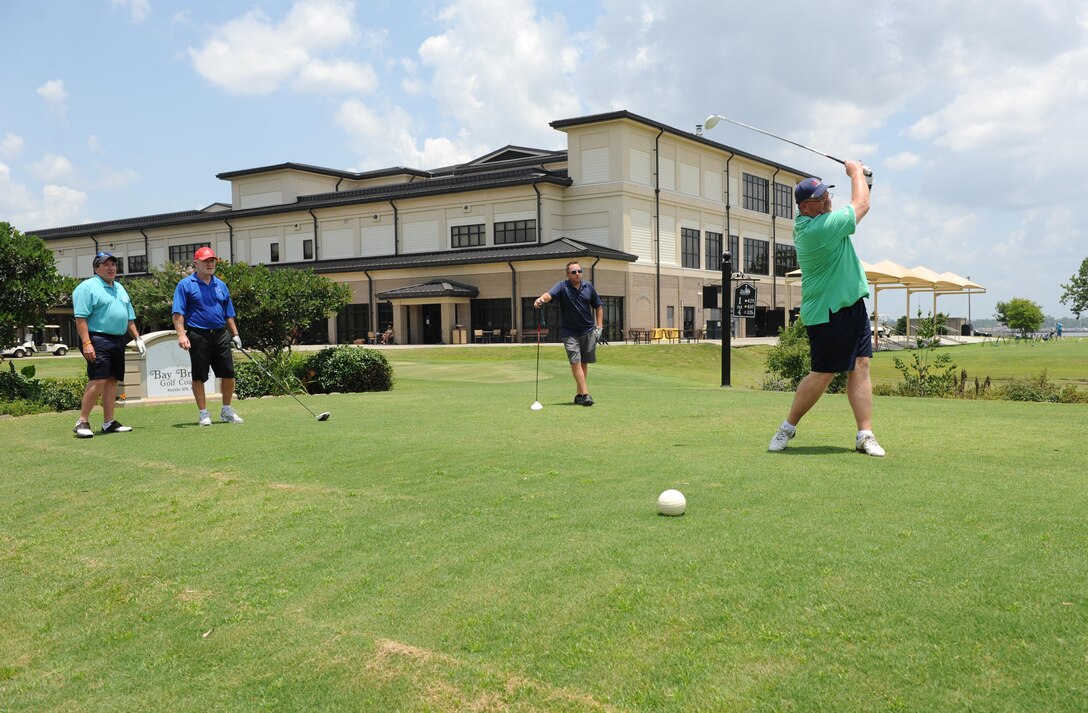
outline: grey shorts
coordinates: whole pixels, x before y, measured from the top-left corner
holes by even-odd
[[[595,331],[591,330],[590,332],[579,336],[572,336],[564,338],[564,345],[567,353],[568,359],[571,364],[582,363],[595,363],[596,359],[595,354],[596,342]]]

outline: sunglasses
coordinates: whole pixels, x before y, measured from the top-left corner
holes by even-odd
[[[577,270],[569,270],[570,274],[580,274],[584,271],[580,269],[575,269]]]

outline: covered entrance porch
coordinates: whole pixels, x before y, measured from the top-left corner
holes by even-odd
[[[376,294],[377,299],[390,302],[393,307],[393,327],[397,342],[401,344],[445,344],[464,343],[468,323],[470,318],[471,300],[479,294],[479,289],[475,286],[446,279],[437,279],[423,283],[392,289]]]

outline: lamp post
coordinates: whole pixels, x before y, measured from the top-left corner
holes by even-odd
[[[721,387],[731,387],[730,379],[731,367],[731,338],[732,312],[730,302],[731,296],[732,256],[728,251],[723,253],[722,260],[722,298],[721,302],[722,330],[722,358]]]

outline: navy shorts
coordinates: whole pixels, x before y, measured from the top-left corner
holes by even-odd
[[[188,328],[187,335],[190,341],[190,348],[189,352],[192,370],[192,380],[205,383],[209,376],[209,366],[219,379],[234,378],[235,374],[230,335],[225,328],[212,330]]]
[[[88,381],[108,379],[112,378],[123,382],[125,374],[125,353],[126,335],[112,335],[90,331],[89,336],[95,351],[95,361],[87,365]]]
[[[854,371],[857,357],[872,357],[872,332],[864,299],[859,299],[855,304],[830,314],[830,322],[806,327],[810,345],[811,370],[815,372],[834,373]]]

